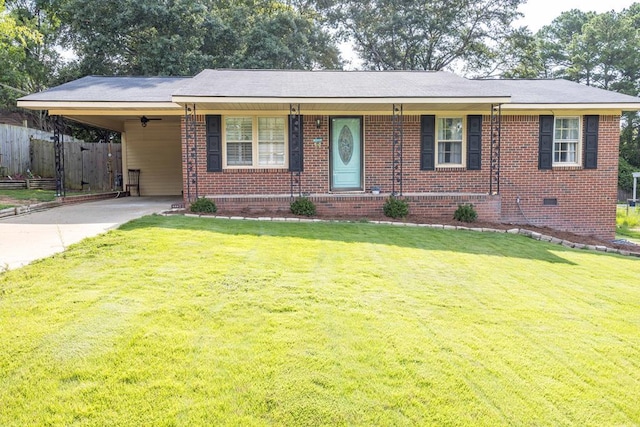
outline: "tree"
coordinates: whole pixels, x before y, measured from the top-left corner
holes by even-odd
[[[166,75],[187,75],[192,74],[201,67],[202,54],[199,50],[202,38],[205,9],[201,3],[185,0],[138,1],[130,0],[115,0],[106,2],[87,2],[83,0],[56,0],[64,24],[63,42],[66,47],[73,50],[78,58],[71,66],[79,75],[95,74]]]
[[[484,66],[479,64],[475,67],[480,77],[521,78],[537,78],[544,74],[545,68],[540,52],[538,40],[527,27],[523,27],[515,30],[501,41],[498,48],[491,55],[490,59]]]
[[[624,70],[638,69],[637,51],[640,46],[637,30],[633,27],[631,18],[624,13],[619,14],[613,11],[592,16],[582,27],[582,32],[575,35],[568,48],[573,63],[567,69],[567,75],[570,79],[606,89],[615,89],[611,86],[617,86],[619,91],[624,90],[624,85],[623,78]]]
[[[322,31],[318,24],[308,17],[303,16],[290,8],[280,8],[272,13],[260,15],[246,36],[245,49],[241,57],[236,59],[235,63],[244,68],[283,69],[329,69],[339,67],[340,63],[339,52],[328,34]]]
[[[516,8],[525,0],[435,0],[427,1],[405,0],[373,0],[367,3],[356,0],[318,0],[318,6],[332,26],[338,30],[341,36],[352,41],[366,68],[374,70],[440,70],[466,64],[471,69],[485,63],[487,59],[492,57],[500,41],[512,33],[510,25],[519,15]]]
[[[22,48],[20,57],[13,69],[18,78],[14,79],[14,88],[3,97],[5,110],[16,110],[15,101],[18,96],[43,90],[52,85],[62,64],[58,50],[58,31],[60,23],[55,11],[47,0],[8,0],[6,4],[11,17],[21,27],[34,36],[24,39],[20,45]],[[49,128],[48,119],[46,113],[42,111],[21,111],[22,118],[31,122],[33,126],[43,129]]]
[[[65,22],[65,44],[76,52],[78,60],[69,68],[79,74],[192,75],[206,68],[333,68],[340,65],[337,49],[330,35],[313,21],[298,10],[279,1],[271,0],[216,1],[212,0],[118,0],[107,2],[87,2],[83,0],[57,0]]]
[[[551,78],[563,78],[568,77],[568,70],[573,64],[572,51],[568,48],[574,44],[574,38],[582,33],[582,27],[596,14],[592,12],[585,12],[575,9],[562,13],[548,25],[543,27],[537,32],[536,36],[540,57],[543,64],[543,70],[540,77]]]
[[[2,72],[0,76],[0,108],[11,108],[15,103],[15,99],[29,90],[29,76],[25,69],[31,49],[42,44],[43,36],[36,29],[30,28],[19,21],[13,13],[7,9],[4,0],[0,0],[0,61]]]

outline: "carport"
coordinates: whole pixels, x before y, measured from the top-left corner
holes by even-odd
[[[127,185],[127,169],[140,169],[140,191],[143,196],[178,196],[182,194],[183,182],[181,136],[181,122],[184,112],[181,106],[171,101],[172,93],[188,79],[171,77],[105,77],[89,76],[54,88],[21,98],[18,103],[20,107],[37,110],[48,110],[49,114],[121,133],[122,137],[122,161],[123,179]]]

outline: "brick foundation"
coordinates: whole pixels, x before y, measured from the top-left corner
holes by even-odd
[[[479,220],[490,222],[500,222],[500,196],[492,196],[479,194],[439,194],[408,194],[401,198],[408,202],[411,215],[415,217],[451,219],[459,204],[472,203],[478,212]],[[328,194],[307,196],[316,205],[317,213],[321,215],[348,216],[353,218],[362,217],[377,217],[383,214],[383,205],[390,194],[373,195],[369,194]],[[233,196],[209,196],[217,205],[220,214],[263,214],[267,215],[290,214],[291,195]]]

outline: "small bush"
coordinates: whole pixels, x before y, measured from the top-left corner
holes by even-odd
[[[194,203],[192,203],[190,207],[190,211],[196,213],[213,213],[217,212],[217,207],[215,203],[211,200],[202,197],[197,199]]]
[[[474,208],[472,204],[466,204],[464,205],[459,205],[454,214],[453,218],[458,221],[470,223],[476,221],[477,217],[477,213]]]
[[[640,171],[640,169],[633,166],[628,161],[621,157],[619,159],[618,183],[618,187],[623,190],[627,192],[631,192],[633,188],[633,178],[632,173],[635,172]]]
[[[396,219],[399,218],[403,218],[408,215],[409,211],[408,203],[404,200],[398,199],[392,196],[384,202],[383,209],[385,216]]]
[[[292,213],[296,215],[306,216],[310,217],[316,214],[316,206],[312,201],[305,197],[300,197],[291,203],[290,208]]]

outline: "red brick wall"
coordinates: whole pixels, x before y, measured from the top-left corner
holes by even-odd
[[[403,192],[410,200],[412,213],[430,217],[439,216],[450,217],[459,203],[473,202],[477,207],[482,220],[545,226],[607,238],[614,238],[619,130],[619,116],[600,116],[598,169],[568,168],[538,171],[538,116],[502,116],[500,197],[477,196],[489,194],[490,166],[490,116],[483,116],[482,170],[468,171],[464,168],[438,168],[434,171],[420,171],[420,116],[404,116]],[[274,198],[270,201],[263,198],[225,198],[221,195],[285,195],[290,193],[291,175],[286,169],[227,170],[213,173],[206,171],[205,117],[198,115],[198,176],[199,194],[216,198],[221,209],[268,211],[288,210],[288,197]],[[314,195],[319,213],[362,212],[363,216],[380,211],[384,197],[340,196],[326,197],[330,189],[329,171],[328,116],[304,116],[304,171],[301,176],[301,191]],[[367,192],[373,185],[381,185],[383,193],[391,192],[392,183],[391,116],[364,116],[364,179]],[[543,206],[543,198],[557,198],[558,206]],[[183,162],[187,159],[183,124]],[[185,163],[184,174],[185,195],[187,187]],[[441,193],[420,196],[411,193]],[[314,138],[322,138],[320,145],[313,142]],[[316,119],[321,119],[321,128],[316,127]],[[515,202],[519,196],[520,206]]]
[[[501,147],[501,171],[502,221],[507,222],[541,225],[582,234],[591,234],[610,239],[615,237],[615,212],[616,208],[619,135],[619,116],[600,116],[597,169],[585,169],[577,167],[554,168],[550,170],[538,170],[538,137],[539,127],[538,116],[505,116],[503,120]],[[543,198],[557,198],[557,206],[543,206]],[[520,198],[520,207],[516,202]]]

